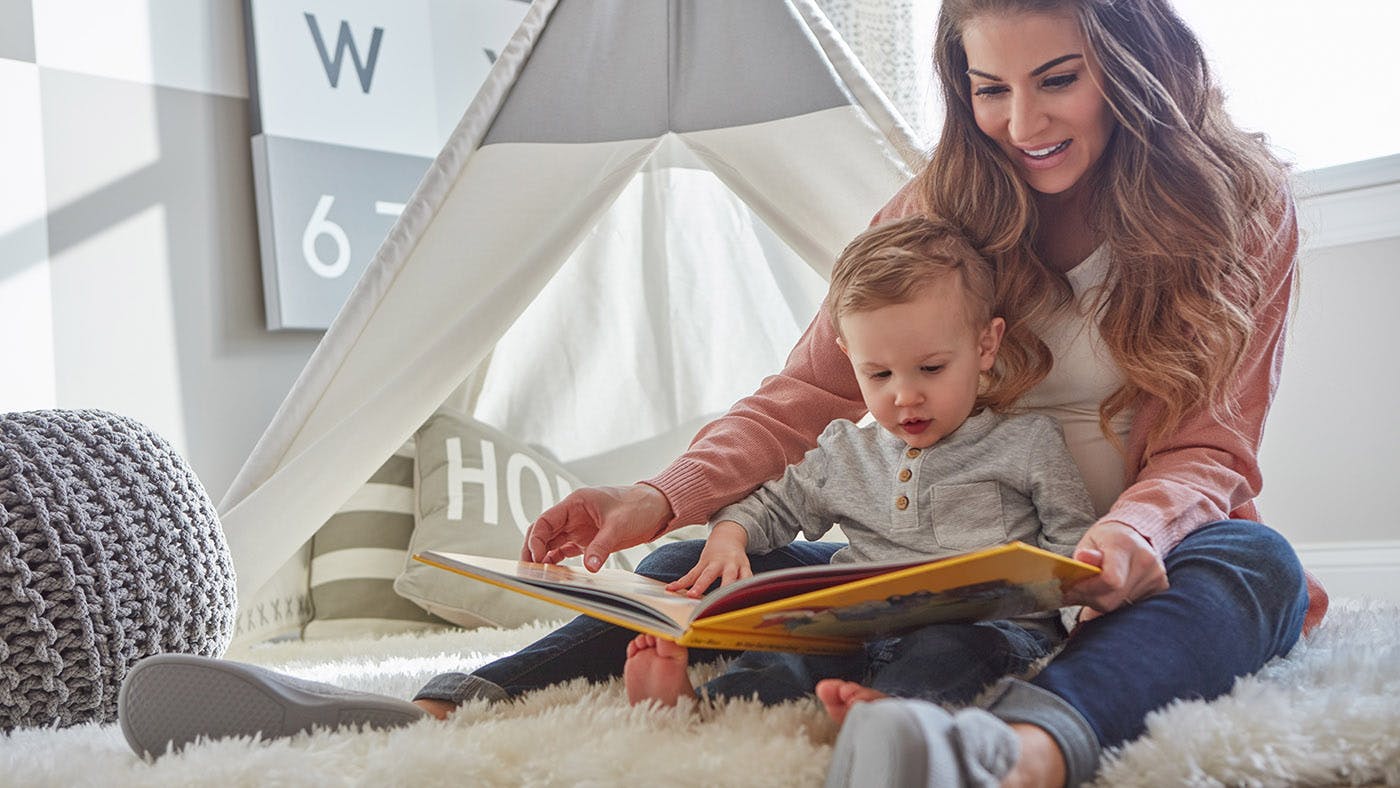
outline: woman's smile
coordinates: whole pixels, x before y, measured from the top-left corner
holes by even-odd
[[[1023,155],[1022,164],[1030,169],[1043,170],[1057,166],[1068,157],[1069,149],[1073,141],[1072,139],[1067,139],[1053,145],[1034,149],[1018,148]]]

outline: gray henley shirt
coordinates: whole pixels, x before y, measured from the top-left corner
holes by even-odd
[[[1095,517],[1092,502],[1055,419],[1043,415],[1005,415],[983,410],[930,448],[917,450],[874,423],[863,428],[845,419],[832,422],[800,463],[789,466],[781,478],[765,483],[750,496],[719,511],[711,522],[734,521],[747,530],[749,554],[765,553],[791,543],[799,533],[815,541],[838,523],[850,542],[833,556],[832,563],[943,557],[1018,540],[1068,556]]]

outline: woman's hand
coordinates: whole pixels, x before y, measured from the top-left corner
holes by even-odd
[[[670,591],[686,590],[688,596],[699,598],[715,580],[719,579],[722,587],[740,579],[753,576],[745,550],[748,540],[747,531],[737,523],[730,521],[721,521],[714,526],[697,563],[687,574],[665,586]]]
[[[648,485],[636,484],[630,486],[588,487],[576,490],[542,514],[528,529],[521,553],[521,560],[553,563],[582,554],[586,568],[597,572],[612,552],[648,542],[658,536],[673,518],[670,503],[660,491]]]
[[[1169,588],[1164,563],[1150,544],[1138,531],[1123,523],[1111,521],[1100,521],[1091,526],[1081,539],[1073,557],[1077,560],[1100,567],[1101,574],[1080,581],[1069,589],[1069,601],[1088,606],[1081,616],[1081,621],[1088,620]]]

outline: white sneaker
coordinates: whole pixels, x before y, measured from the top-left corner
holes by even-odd
[[[142,756],[156,757],[169,751],[177,751],[195,740],[243,736],[276,739],[317,728],[332,729],[350,726],[366,726],[379,729],[405,726],[430,715],[413,704],[396,698],[348,690],[326,684],[299,679],[247,664],[186,654],[160,654],[138,661],[123,681],[118,700],[118,714],[121,730],[132,749]]]
[[[851,788],[868,785],[895,786],[902,788],[996,788],[1019,758],[1019,740],[1008,725],[980,708],[967,708],[951,713],[935,704],[920,700],[892,698],[856,704],[847,715],[835,744],[825,788]]]

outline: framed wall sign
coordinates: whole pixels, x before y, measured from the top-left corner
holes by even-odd
[[[250,73],[253,165],[268,329],[325,329],[371,259],[424,172],[446,140],[528,8],[526,0],[245,0]]]

